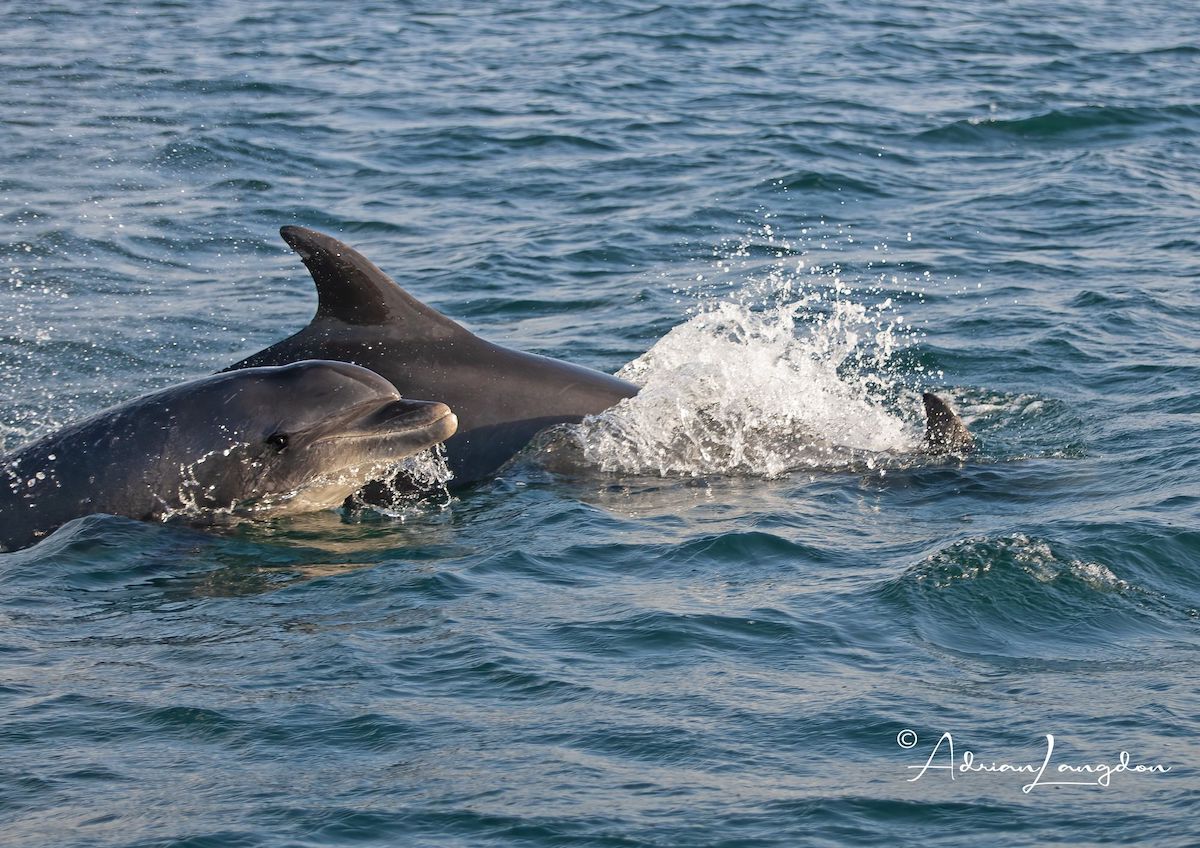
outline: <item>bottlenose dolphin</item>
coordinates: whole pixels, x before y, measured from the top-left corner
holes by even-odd
[[[337,239],[303,227],[285,226],[279,231],[286,242],[300,255],[316,283],[319,302],[315,318],[300,332],[231,366],[230,370],[316,358],[342,360],[369,368],[393,383],[404,396],[435,398],[449,405],[459,418],[458,432],[445,443],[446,461],[454,476],[452,485],[459,486],[489,478],[541,430],[553,424],[575,423],[637,393],[639,387],[599,371],[507,348],[481,339],[447,317],[412,297],[363,255]]]
[[[513,350],[481,339],[439,312],[415,299],[359,252],[335,238],[304,227],[286,225],[279,230],[284,240],[299,254],[317,286],[318,306],[314,319],[298,333],[233,365],[228,370],[285,363],[308,358],[335,359],[366,366],[392,382],[406,396],[437,398],[453,408],[459,419],[459,431],[445,443],[446,460],[455,477],[449,484],[457,488],[490,477],[540,431],[555,424],[576,423],[638,393],[638,386],[600,372],[550,358]],[[969,449],[970,438],[958,417],[937,395],[925,395],[928,422],[924,449],[931,453],[962,453]],[[387,491],[371,491],[369,501],[387,500]]]
[[[177,517],[209,523],[231,517],[286,514],[335,507],[392,463],[452,436],[457,423],[451,409],[439,402],[404,400],[388,381],[364,368],[343,362],[305,361],[282,367],[263,367],[215,375],[145,395],[44,437],[0,459],[0,550],[15,550],[32,544],[72,519],[97,512],[150,520]]]

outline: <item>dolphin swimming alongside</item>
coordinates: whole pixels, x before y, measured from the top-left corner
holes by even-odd
[[[319,305],[312,321],[296,334],[231,366],[229,370],[284,363],[311,358],[340,360],[368,367],[393,383],[406,396],[438,398],[453,408],[459,419],[459,431],[445,443],[446,461],[454,476],[450,486],[461,487],[491,477],[539,432],[555,424],[576,423],[637,394],[640,387],[599,371],[511,349],[483,340],[441,313],[415,299],[357,250],[330,236],[300,226],[284,226],[280,232],[285,241],[299,254],[316,284]],[[972,442],[959,417],[937,395],[925,394],[927,425],[924,450],[933,454],[964,453]],[[387,500],[387,491],[368,494],[368,500]]]
[[[176,517],[208,523],[233,517],[281,515],[335,507],[392,463],[451,437],[458,422],[444,403],[402,399],[391,383],[367,369],[343,362],[304,361],[280,367],[262,367],[215,375],[155,392],[112,408],[42,438],[0,459],[0,550],[15,550],[31,545],[72,519],[99,512],[149,521]]]
[[[510,349],[484,340],[413,297],[357,251],[334,238],[303,227],[284,226],[280,235],[301,257],[316,283],[319,302],[315,318],[300,332],[232,366],[230,370],[316,358],[340,360],[364,366],[388,379],[405,396],[436,398],[453,408],[459,420],[458,432],[445,443],[446,460],[456,487],[487,479],[543,429],[555,424],[578,422],[638,393],[637,386],[601,372],[545,357]]]

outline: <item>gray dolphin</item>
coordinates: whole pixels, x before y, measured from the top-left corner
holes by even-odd
[[[315,358],[340,360],[368,367],[393,383],[404,396],[435,398],[448,404],[459,418],[459,431],[445,443],[446,459],[457,487],[488,478],[542,430],[553,424],[575,423],[637,393],[639,387],[599,371],[503,347],[480,338],[452,320],[412,297],[375,265],[351,247],[331,237],[303,227],[284,226],[280,234],[301,257],[316,283],[319,301],[316,315],[302,331],[231,366],[230,370]]]
[[[318,306],[314,319],[296,334],[231,366],[228,370],[285,363],[308,358],[334,359],[357,363],[381,374],[407,396],[438,398],[453,408],[459,419],[459,431],[444,445],[455,488],[489,478],[540,431],[554,424],[576,423],[638,393],[638,386],[603,373],[550,358],[517,351],[481,339],[441,313],[415,299],[357,250],[332,237],[304,227],[284,226],[280,235],[300,256],[317,284]],[[924,396],[928,419],[925,446],[929,453],[961,453],[970,448],[970,437],[958,416],[937,395]],[[374,492],[367,499],[387,499],[387,492]]]
[[[150,520],[175,517],[208,523],[230,517],[286,514],[334,507],[393,462],[436,444],[455,433],[456,419],[445,403],[403,400],[393,385],[370,370],[343,362],[305,361],[282,367],[263,367],[215,375],[155,392],[107,410],[40,439],[0,459],[0,550],[15,550],[32,544],[72,519],[97,512]]]

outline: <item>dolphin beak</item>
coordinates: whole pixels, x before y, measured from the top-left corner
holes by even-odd
[[[399,459],[445,440],[457,431],[458,419],[446,404],[438,402],[399,399],[382,404],[335,431],[317,439],[312,444],[357,442],[370,447],[371,452],[390,455],[382,458]]]
[[[441,441],[457,432],[457,418],[446,403],[400,399],[384,405],[372,415],[366,417],[360,425],[365,432],[395,433],[399,431],[408,432],[426,431],[430,437],[437,436],[436,441]]]

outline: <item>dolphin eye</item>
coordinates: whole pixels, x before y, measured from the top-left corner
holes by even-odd
[[[265,442],[272,447],[279,453],[286,449],[289,443],[289,437],[284,433],[276,433],[266,438]]]

